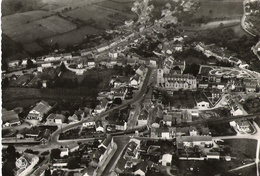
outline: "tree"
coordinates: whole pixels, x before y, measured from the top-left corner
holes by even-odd
[[[74,169],[78,167],[80,163],[80,158],[74,157],[70,157],[72,158],[69,158],[67,166],[69,169]]]
[[[51,150],[50,159],[59,158],[60,158],[60,156],[61,150],[57,148],[58,149],[53,149]]]
[[[119,105],[122,104],[122,99],[120,98],[115,98],[114,101],[114,103]]]
[[[27,61],[27,68],[32,68],[34,65],[32,60],[28,58]]]
[[[68,69],[65,67],[65,65],[62,61],[60,68],[62,72],[64,72]]]

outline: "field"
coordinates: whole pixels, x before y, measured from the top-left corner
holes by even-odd
[[[22,44],[27,44],[33,42],[37,39],[40,38],[40,39],[55,35],[56,35],[70,31],[76,28],[76,25],[72,23],[57,16],[52,16],[50,17],[36,20],[31,22],[27,24],[23,24],[7,28],[6,31],[4,28],[3,32],[8,36],[14,40],[14,41],[24,43]]]
[[[247,139],[227,139],[223,141],[225,141],[225,145],[229,145],[231,150],[231,156],[237,156],[235,157],[239,160],[250,159],[255,159],[256,155],[257,140]]]
[[[69,45],[71,45],[78,44],[83,41],[84,37],[88,34],[97,34],[97,35],[103,32],[104,30],[97,29],[93,27],[89,26],[85,26],[78,29],[74,30],[66,33],[64,34],[54,36],[47,38],[43,40],[42,41],[49,46],[53,47],[56,44],[54,43],[58,43],[58,44],[61,48],[65,48]]]
[[[243,5],[242,0],[225,0],[221,1],[211,0],[199,0],[199,1],[201,4],[201,6],[195,14],[195,18],[199,18],[203,16],[206,17],[211,17],[209,18],[213,20],[220,19],[227,19],[227,17],[230,19],[237,19],[242,17],[243,13]]]
[[[19,52],[12,52],[12,49],[17,47],[8,47],[10,42],[6,40],[3,40],[3,60],[10,60],[21,59],[21,53],[25,53],[25,52],[32,55],[44,53],[46,52],[57,43],[59,48],[65,49],[67,46],[81,43],[87,34],[96,34],[98,35],[102,33],[106,30],[114,27],[119,24],[124,24],[124,21],[132,19],[137,16],[131,10],[132,4],[135,2],[131,0],[118,1],[106,0],[65,0],[61,1],[43,0],[38,7],[36,2],[33,6],[32,11],[23,12],[25,11],[22,9],[17,11],[18,13],[11,14],[7,12],[8,15],[2,17],[2,28],[3,34],[9,37],[11,41],[15,43],[11,45],[20,44]],[[37,5],[37,9],[33,7]],[[58,12],[61,16],[57,16]]]
[[[131,10],[131,9],[133,2],[134,1],[130,2],[129,1],[123,2],[118,2],[110,0],[111,1],[105,1],[98,4],[99,5],[103,7],[109,8],[111,9],[118,10],[123,12],[127,12],[134,13]]]

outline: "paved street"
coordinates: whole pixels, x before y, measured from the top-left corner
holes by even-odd
[[[123,137],[114,137],[114,141],[117,145],[117,150],[106,167],[103,173],[101,174],[104,176],[108,176],[111,171],[113,171],[110,169],[114,169],[112,167],[117,163],[115,162],[119,159],[121,152],[122,154],[122,151],[127,143],[128,143],[130,139],[131,138],[127,137],[121,136]]]

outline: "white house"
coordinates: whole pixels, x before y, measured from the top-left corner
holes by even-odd
[[[243,111],[236,105],[235,105],[231,107],[231,111],[230,111],[233,116],[236,116],[243,115]]]
[[[170,154],[165,154],[162,156],[162,160],[160,161],[162,161],[162,165],[165,166],[171,166],[172,162],[172,155]]]
[[[27,119],[35,119],[41,121],[44,115],[45,114],[46,114],[50,111],[52,107],[45,101],[40,101],[42,102],[37,103],[35,107],[31,110],[27,116]]]
[[[95,125],[95,123],[94,118],[90,118],[82,124],[83,127],[87,127],[88,128],[96,126]]]
[[[67,148],[62,148],[61,147],[60,152],[61,150],[60,157],[69,156],[69,149]]]
[[[99,132],[104,132],[104,128],[101,121],[99,120],[98,119],[95,123],[96,131]]]
[[[136,165],[135,168],[134,172],[133,173],[134,175],[145,176],[147,171],[148,165],[146,162],[142,161]]]
[[[102,98],[104,99],[100,100],[100,105],[96,105],[98,106],[94,109],[94,113],[96,114],[100,114],[100,113],[105,111],[109,102],[106,98]]]
[[[131,86],[137,88],[139,87],[140,81],[140,76],[137,74],[134,75],[134,76],[130,78],[130,81],[129,86]]]
[[[209,102],[203,101],[199,101],[201,102],[197,102],[197,108],[200,109],[204,109],[209,108]]]
[[[139,115],[138,118],[138,126],[140,126],[147,125],[148,121],[148,111],[146,109],[142,109],[142,110]]]

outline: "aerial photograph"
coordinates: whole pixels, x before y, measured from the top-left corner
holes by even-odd
[[[2,106],[1,111],[2,120],[1,129],[1,148],[2,162],[0,175],[7,176],[260,176],[260,0],[1,0],[1,79]]]

